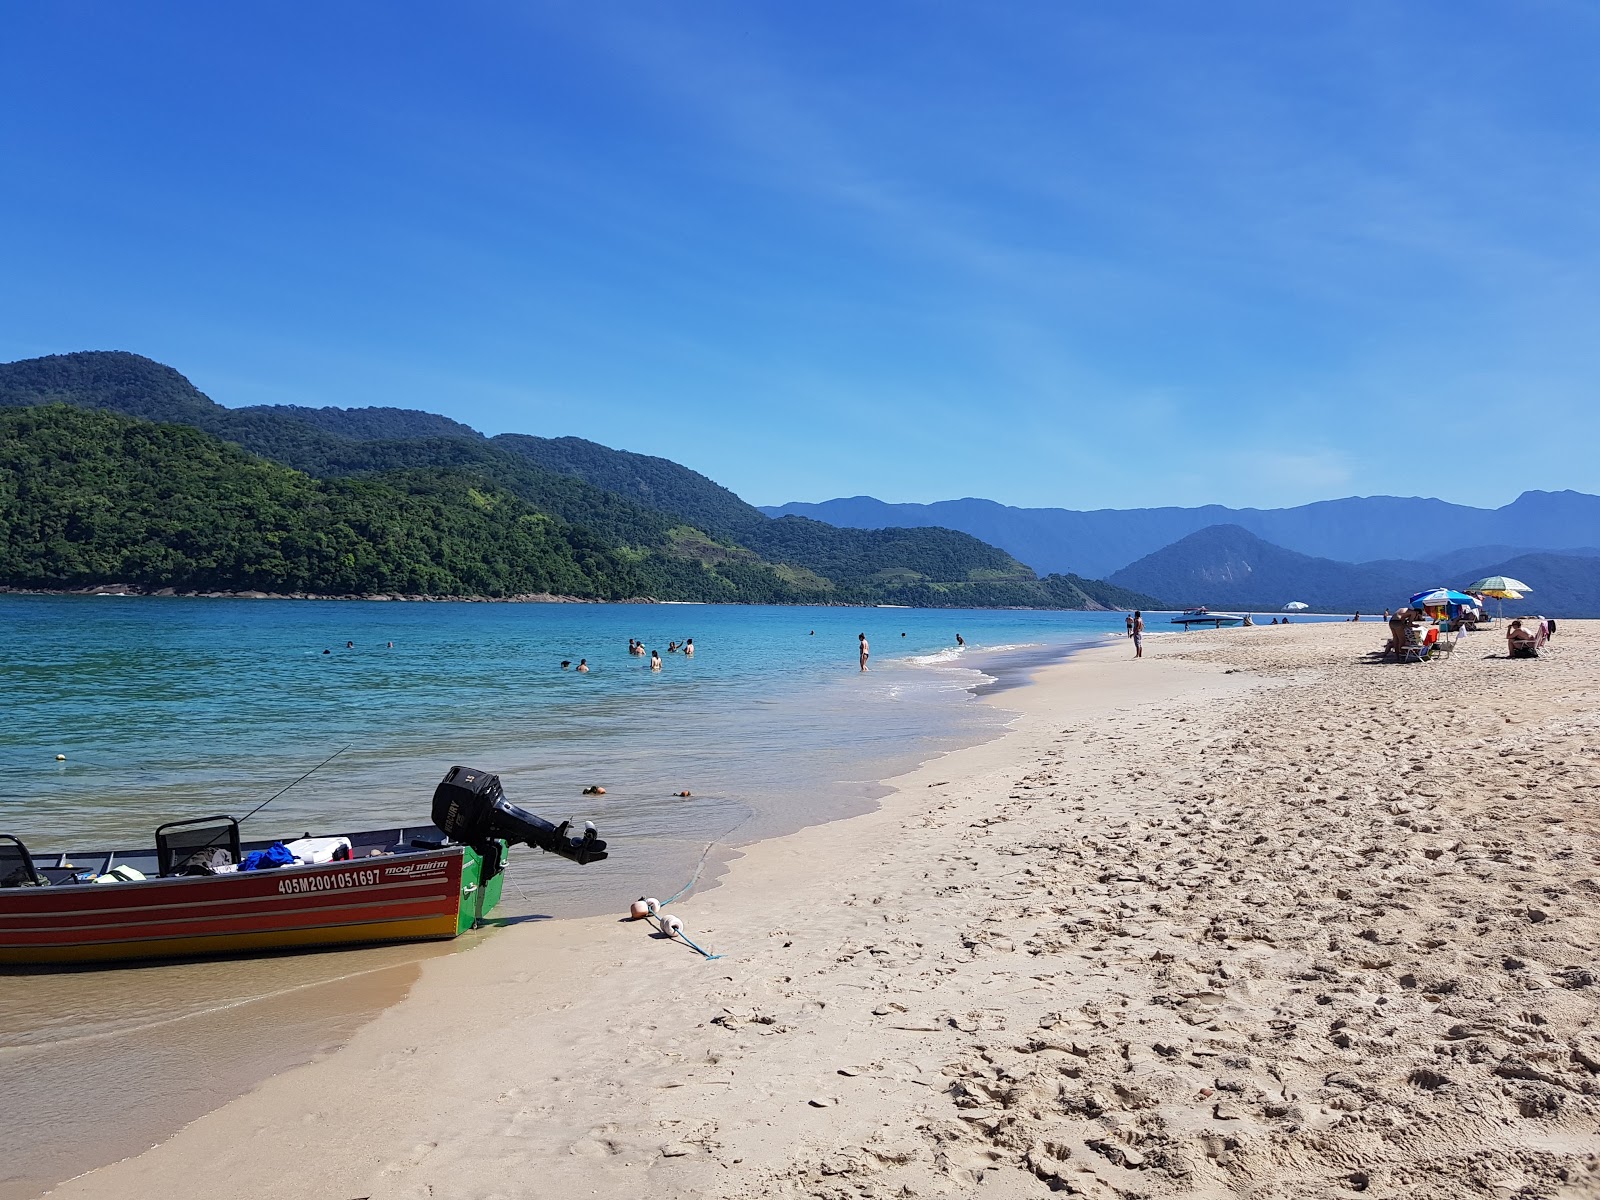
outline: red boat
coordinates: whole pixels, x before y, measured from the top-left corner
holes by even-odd
[[[450,938],[474,926],[499,900],[509,842],[525,842],[583,863],[608,857],[591,825],[580,838],[505,801],[495,775],[455,766],[434,793],[434,824],[288,842],[240,843],[238,822],[227,815],[173,822],[157,828],[154,849],[36,856],[15,836],[0,834],[0,964],[84,963]]]

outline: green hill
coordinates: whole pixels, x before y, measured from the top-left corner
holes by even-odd
[[[27,407],[59,403],[186,425],[319,480],[379,480],[405,494],[451,477],[470,479],[512,498],[628,565],[639,596],[704,601],[890,603],[961,606],[1106,607],[1155,602],[1093,581],[1055,575],[1041,581],[1008,554],[965,534],[943,529],[841,529],[802,517],[770,518],[702,475],[667,460],[612,449],[576,438],[549,439],[511,434],[486,439],[469,427],[435,414],[392,408],[341,409],[267,405],[232,410],[214,402],[174,369],[126,352],[82,352],[0,365],[0,406]]]
[[[761,511],[706,477],[667,459],[609,448],[577,437],[545,438],[522,434],[501,434],[490,440],[546,470],[573,477],[656,510],[667,512],[716,536],[737,540],[771,521]]]
[[[51,405],[0,412],[0,580],[15,587],[79,587],[114,581],[159,590],[255,589],[269,592],[475,594],[498,596],[536,591],[617,600],[638,593],[640,581],[632,563],[585,531],[564,525],[471,475],[446,471],[402,473],[359,480],[318,480],[250,455],[194,428]]]
[[[339,437],[367,440],[439,437],[481,438],[481,434],[469,426],[437,414],[391,407],[340,408],[324,407],[317,408],[293,405],[260,405],[233,410],[238,413],[286,416]]]

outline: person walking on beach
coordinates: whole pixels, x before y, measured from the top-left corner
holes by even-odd
[[[868,669],[868,662],[870,654],[870,650],[868,640],[864,632],[858,635],[860,672],[865,673]]]
[[[1142,640],[1144,629],[1144,623],[1141,611],[1136,610],[1131,619],[1131,635],[1134,641],[1136,658],[1142,658]]]

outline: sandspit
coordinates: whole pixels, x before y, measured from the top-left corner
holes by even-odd
[[[674,907],[697,942],[727,956],[713,963],[618,919],[530,923],[499,931],[470,952],[428,962],[414,991],[330,1058],[280,1075],[146,1153],[58,1187],[56,1197],[129,1197],[188,1191],[313,1198],[1045,1196],[1053,1191],[1098,1197],[1590,1196],[1600,1194],[1600,963],[1600,623],[1567,622],[1539,660],[1508,661],[1495,634],[1470,635],[1450,661],[1405,666],[1365,662],[1385,634],[1381,625],[1300,625],[1152,637],[1140,663],[1119,646],[1089,652],[996,699],[1019,714],[1004,738],[936,760],[903,778],[878,811],[755,846],[732,865],[724,886]]]

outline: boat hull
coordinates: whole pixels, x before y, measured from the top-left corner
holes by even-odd
[[[1244,617],[1238,614],[1185,613],[1171,619],[1170,623],[1183,625],[1186,631],[1191,625],[1209,626],[1216,628],[1237,626],[1244,624]]]
[[[481,857],[471,848],[455,845],[428,852],[200,877],[158,878],[134,882],[6,889],[0,896],[0,965],[89,963],[273,951],[456,937],[488,912],[499,898],[503,872],[484,882]]]

